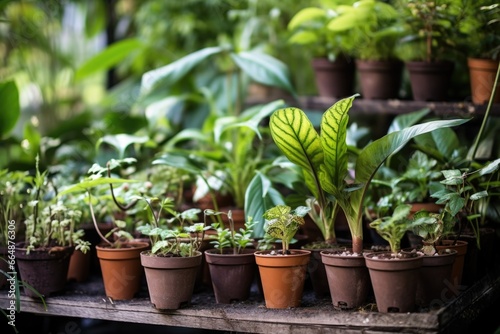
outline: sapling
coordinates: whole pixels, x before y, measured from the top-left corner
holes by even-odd
[[[217,233],[217,239],[210,242],[214,245],[214,248],[219,249],[221,255],[224,248],[233,248],[233,254],[240,254],[242,250],[246,248],[253,240],[252,238],[253,226],[257,223],[252,217],[248,217],[243,228],[239,228],[239,232],[235,230],[231,209],[226,213],[222,212],[218,212],[207,208],[204,212],[204,217],[205,225],[208,216],[215,216],[225,214],[227,215],[229,223],[229,228],[224,228],[221,223],[217,222],[211,224],[211,226]]]
[[[374,228],[380,236],[384,239],[389,242],[390,247],[392,254],[397,254],[401,251],[400,243],[401,245],[401,240],[409,228],[411,224],[411,220],[408,218],[410,213],[411,205],[407,204],[401,204],[396,207],[392,215],[387,217],[383,217],[376,220],[370,223],[370,227]]]
[[[304,225],[305,222],[303,217],[309,212],[310,208],[304,206],[300,206],[293,210],[289,206],[283,205],[278,205],[266,211],[263,216],[266,221],[266,234],[267,234],[282,241],[282,254],[290,254],[289,248],[289,244],[301,225]]]

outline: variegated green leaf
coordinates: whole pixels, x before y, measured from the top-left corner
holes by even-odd
[[[346,141],[347,129],[349,119],[348,112],[356,95],[351,97],[338,101],[323,114],[321,125],[321,131],[320,138],[324,153],[324,172],[326,175],[322,173],[321,178],[323,189],[328,192],[334,194],[338,193],[344,187],[345,181],[345,177],[347,173],[347,145]],[[335,189],[326,189],[324,185],[333,185]]]
[[[319,135],[314,127],[303,111],[297,108],[284,108],[274,112],[270,119],[270,129],[274,141],[283,154],[292,162],[300,166],[312,176],[316,181],[320,166],[323,162],[323,151]]]

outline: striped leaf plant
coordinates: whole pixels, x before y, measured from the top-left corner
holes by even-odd
[[[270,129],[274,142],[288,159],[302,169],[306,185],[314,198],[313,203],[312,216],[327,242],[335,242],[334,220],[338,211],[342,210],[346,217],[351,232],[353,252],[361,255],[363,247],[363,200],[373,176],[388,157],[403,148],[413,137],[442,128],[457,126],[465,123],[469,119],[436,120],[414,125],[388,134],[366,145],[358,154],[354,166],[354,176],[353,180],[348,180],[348,146],[346,140],[349,111],[357,94],[350,97],[339,100],[322,115],[319,133],[315,128],[304,112],[300,109],[291,107],[275,110],[270,119]]]

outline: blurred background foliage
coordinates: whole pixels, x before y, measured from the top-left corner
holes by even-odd
[[[145,111],[150,101],[139,103],[141,76],[148,71],[168,64],[205,47],[224,46],[236,52],[244,50],[260,50],[275,57],[291,67],[296,64],[292,79],[297,91],[303,94],[315,92],[315,88],[310,85],[312,75],[308,66],[300,66],[309,59],[308,49],[296,50],[287,44],[287,23],[298,10],[315,2],[300,0],[195,0],[173,1],[142,0],[0,0],[0,81],[14,81],[20,97],[20,116],[14,128],[7,133],[2,133],[0,155],[0,168],[33,169],[34,156],[40,154],[42,167],[65,162],[73,164],[76,171],[85,171],[91,161],[105,161],[110,153],[96,147],[98,140],[106,135],[126,133],[162,140],[180,130],[167,121],[159,123],[158,118],[148,119]],[[170,105],[174,113],[180,114],[194,105],[185,98],[183,104]],[[144,155],[155,146],[154,141],[141,142]],[[183,90],[181,84],[174,89]]]

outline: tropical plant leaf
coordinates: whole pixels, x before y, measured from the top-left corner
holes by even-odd
[[[247,217],[251,217],[256,223],[253,228],[252,236],[256,238],[263,238],[265,233],[264,228],[264,221],[262,217],[267,210],[277,205],[286,205],[280,193],[276,189],[272,187],[272,181],[260,172],[257,172],[247,188],[245,194],[245,203],[244,212]]]
[[[124,158],[127,147],[132,144],[144,144],[150,139],[146,136],[136,136],[125,134],[118,134],[114,135],[107,135],[99,139],[96,144],[96,151],[102,143],[106,143],[112,146],[118,151],[119,155],[119,159]]]
[[[284,89],[294,95],[296,94],[290,79],[290,75],[287,66],[279,60],[273,57],[263,53],[255,51],[243,51],[239,53],[230,53],[231,57],[240,69],[247,74],[250,78],[259,83]]]
[[[404,114],[397,115],[391,123],[387,132],[390,133],[404,129],[409,127],[419,122],[426,116],[431,112],[429,108],[422,109],[422,110]]]
[[[58,196],[61,196],[76,192],[83,192],[88,190],[94,187],[102,185],[107,184],[107,185],[115,183],[131,183],[138,182],[137,180],[133,180],[117,178],[101,177],[101,178],[85,180],[77,184],[75,184],[64,189],[58,193]]]
[[[5,82],[0,82],[0,109],[2,112],[2,120],[0,123],[0,139],[6,136],[15,126],[20,115],[20,110],[19,95],[17,87],[14,81],[9,81]]]
[[[107,70],[118,64],[132,53],[143,47],[143,44],[140,40],[133,38],[122,40],[113,44],[85,62],[75,73],[75,80],[80,80],[90,75],[98,72]]]
[[[208,47],[192,53],[168,65],[147,72],[142,76],[141,85],[141,93],[147,93],[159,83],[170,85],[178,81],[200,63],[210,57],[225,50],[221,47]]]
[[[323,189],[329,193],[336,195],[344,188],[345,180],[347,173],[347,144],[346,140],[347,132],[347,127],[349,120],[348,112],[352,105],[353,100],[357,95],[352,96],[352,97],[340,100],[327,110],[323,115],[321,126],[321,131],[320,138],[324,153],[324,164],[322,166],[320,178]]]

